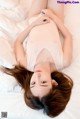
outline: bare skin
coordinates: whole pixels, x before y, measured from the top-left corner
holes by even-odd
[[[28,14],[28,18],[32,17],[40,13],[42,9],[46,8],[44,9],[48,8],[47,7],[48,0],[32,0],[32,2],[31,9],[30,9]]]
[[[32,2],[31,7],[29,10],[28,14],[28,18],[32,17],[40,13],[42,9],[52,9],[50,10],[54,11],[54,14],[55,12],[57,16],[63,21],[64,21],[64,5],[63,4],[59,4],[58,5],[57,0],[43,0],[45,1],[41,0],[32,0],[31,4]],[[60,0],[63,1],[65,0]]]
[[[64,22],[64,4],[59,4],[58,5],[57,0],[48,0],[47,9],[52,9],[50,10],[54,11],[55,14],[59,17],[62,22]],[[65,0],[61,0],[59,1],[63,1]]]
[[[57,86],[58,84],[56,81],[51,79],[51,66],[49,62],[44,62],[46,63],[41,63],[37,65],[36,66],[34,70],[34,73],[32,77],[31,76],[30,87],[31,91],[34,96],[38,96],[40,98],[48,94],[51,89],[52,89],[52,85],[53,85]]]

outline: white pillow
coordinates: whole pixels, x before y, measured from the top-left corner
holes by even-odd
[[[14,92],[12,91],[16,92],[20,92],[22,90],[21,85],[20,87],[17,81],[14,77],[2,72],[1,70],[0,72],[0,91],[3,92]],[[0,57],[0,66],[9,67],[7,68],[12,68],[13,67],[10,63],[6,61],[6,59]]]
[[[25,8],[27,9],[24,9],[28,11],[30,9],[31,9],[32,4],[33,0],[20,0],[20,5]]]
[[[65,6],[65,23],[70,32],[71,32],[73,40],[73,59],[76,63],[76,59],[77,61],[79,57],[80,60],[80,49],[79,51],[80,47],[80,5],[78,4],[74,5],[72,4],[68,4],[66,5]]]
[[[0,8],[4,9],[7,8],[5,9],[10,9],[14,7],[17,7],[15,6],[19,4],[19,0],[0,0]]]
[[[19,29],[16,25],[15,21],[13,19],[9,19],[7,15],[7,18],[6,16],[1,14],[0,17],[0,31],[4,32],[3,33],[8,35],[9,33],[11,37],[15,39],[15,37],[19,31]],[[8,15],[12,13],[9,13],[11,12],[7,13]],[[5,14],[6,14],[6,13],[5,12]],[[14,31],[13,32],[13,30],[14,30]]]
[[[12,68],[14,64],[15,66],[16,62],[15,58],[14,53],[10,44],[8,40],[4,38],[0,38],[0,66],[9,67],[7,68]],[[18,83],[14,77],[4,73],[0,71],[0,91],[3,92],[1,91],[5,92],[18,91],[22,90],[21,89],[21,88],[18,84]]]
[[[6,92],[12,92],[18,84],[14,77],[13,77],[2,72],[0,72],[0,91],[3,92],[1,91]]]
[[[10,44],[8,40],[1,37],[0,38],[0,66],[1,64],[5,66],[8,65],[10,65],[11,66],[16,64],[16,61],[14,51]]]

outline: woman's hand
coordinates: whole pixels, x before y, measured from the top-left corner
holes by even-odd
[[[42,13],[46,16],[50,18],[51,18],[52,15],[55,14],[52,10],[48,9],[44,9],[40,12]]]
[[[47,16],[43,15],[40,17],[31,24],[35,24],[33,25],[36,26],[49,23],[50,21],[50,20]]]

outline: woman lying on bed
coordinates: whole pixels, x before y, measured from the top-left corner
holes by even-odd
[[[61,68],[62,69],[70,65],[72,56],[72,39],[71,35],[67,29],[63,24],[63,23],[53,10],[47,9],[45,9],[47,0],[35,0],[32,10],[30,10],[29,15],[29,25],[19,36],[16,40],[15,45],[15,49],[16,59],[18,63],[13,69],[10,69],[6,68],[5,72],[15,77],[24,90],[24,97],[26,104],[30,107],[34,109],[44,109],[44,111],[48,116],[53,117],[54,117],[60,114],[65,108],[70,98],[71,92],[73,85],[73,84],[72,80],[68,76],[61,72]],[[62,33],[64,40],[62,46],[59,35],[59,31]],[[26,47],[23,47],[23,44],[27,36],[28,36]]]

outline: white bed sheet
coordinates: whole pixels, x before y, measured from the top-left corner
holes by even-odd
[[[13,48],[13,43],[17,36],[27,25],[27,20],[26,15],[27,11],[24,2],[25,4],[25,1],[15,0],[15,4],[13,4],[13,0],[2,0],[4,1],[0,2],[0,65],[2,65],[10,67],[13,65],[15,61],[12,48]],[[73,60],[71,66],[70,66],[62,71],[64,72],[70,76],[73,80],[74,82],[74,86],[72,92],[71,98],[69,102],[65,111],[55,118],[53,119],[80,119],[80,52],[79,54],[80,48],[80,39],[79,41],[80,35],[80,5],[78,4],[75,5],[71,4],[72,5],[69,4],[65,5],[65,25],[68,27],[72,34],[73,38]],[[14,79],[13,77],[9,76],[8,75],[1,72],[0,73],[0,119],[1,117],[1,113],[3,112],[7,112],[7,118],[10,119],[34,119],[32,118],[39,119],[49,119],[51,118],[42,113],[44,112],[41,110],[39,111],[33,110],[26,106],[24,100],[23,96],[23,92],[24,92]],[[5,47],[2,47],[3,41],[5,45]],[[6,1],[9,2],[11,3],[9,4],[7,4]],[[3,51],[3,48],[4,50],[6,46],[6,50]],[[9,50],[10,54],[7,53]],[[3,54],[4,51],[4,56]],[[3,4],[4,3],[6,4]]]

